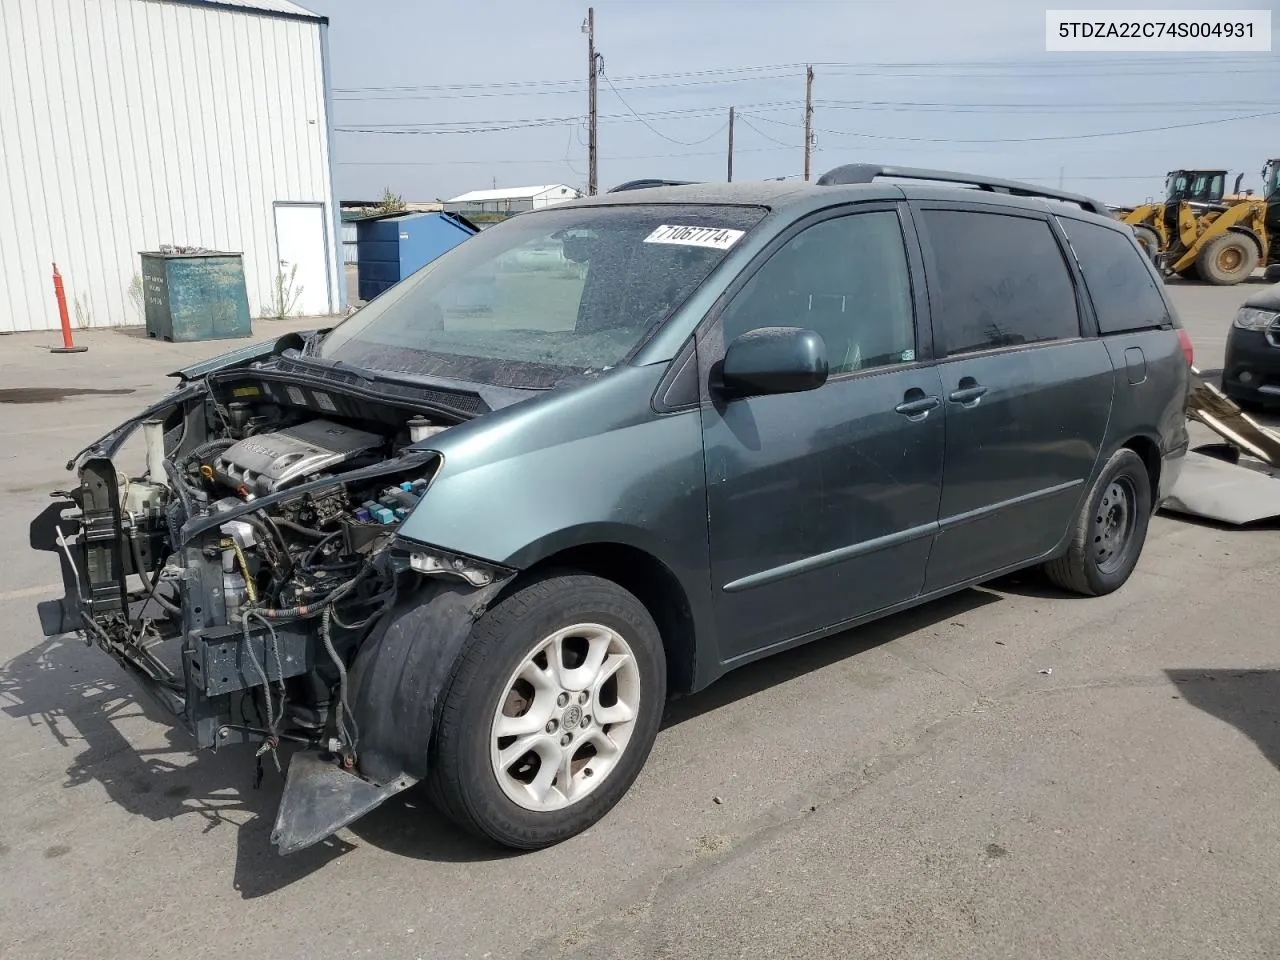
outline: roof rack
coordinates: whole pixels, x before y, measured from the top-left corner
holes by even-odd
[[[1106,215],[1106,205],[1085,196],[1036,186],[1022,182],[954,172],[916,168],[887,166],[872,164],[847,164],[833,169],[822,175],[816,182],[820,186],[870,183],[881,177],[921,180],[966,184],[985,191],[1005,193],[1016,196],[1038,197],[1072,203],[1091,213]]]

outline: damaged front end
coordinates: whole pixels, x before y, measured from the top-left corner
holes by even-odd
[[[256,741],[258,762],[280,763],[276,749],[287,741],[304,747],[293,756],[273,838],[283,854],[315,843],[425,775],[426,739],[404,739],[405,724],[429,736],[430,708],[439,690],[420,690],[413,708],[427,718],[401,722],[379,693],[397,655],[381,647],[406,640],[396,627],[410,611],[437,610],[427,648],[460,647],[472,621],[511,574],[508,570],[406,541],[398,530],[426,493],[440,460],[421,441],[487,409],[477,395],[426,386],[372,384],[366,377],[304,362],[305,339],[290,340],[190,370],[179,388],[72,459],[80,485],[54,494],[57,499],[32,525],[32,546],[59,554],[66,596],[38,604],[42,628],[47,637],[76,632],[111,655],[206,749]],[[141,429],[146,468],[132,477],[115,462],[124,443]]]

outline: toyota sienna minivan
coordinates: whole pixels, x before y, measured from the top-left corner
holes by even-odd
[[[421,780],[442,816],[505,846],[532,849],[567,839],[602,818],[628,790],[651,751],[667,697],[698,690],[740,665],[1022,568],[1039,566],[1060,589],[1093,596],[1119,589],[1138,564],[1151,515],[1176,477],[1185,451],[1190,346],[1160,281],[1129,229],[1085,197],[966,175],[853,164],[810,183],[691,184],[614,192],[516,216],[467,240],[330,329],[252,346],[178,372],[176,390],[71,459],[80,483],[33,523],[33,544],[59,553],[68,594],[38,609],[46,635],[78,632],[116,659],[206,749],[246,742],[288,771],[273,839],[283,853],[315,842]],[[139,463],[124,462],[124,442],[136,432]]]

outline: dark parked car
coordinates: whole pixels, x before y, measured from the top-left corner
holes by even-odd
[[[1239,404],[1257,406],[1280,406],[1280,284],[1250,296],[1238,311],[1228,333],[1222,381],[1224,392]]]
[[[1120,588],[1137,564],[1151,514],[1176,477],[1184,451],[1190,349],[1157,275],[1129,231],[1086,198],[943,172],[850,165],[809,184],[690,185],[609,194],[515,217],[466,241],[330,330],[249,348],[182,370],[177,390],[72,459],[81,484],[33,526],[33,543],[62,551],[68,596],[39,606],[45,634],[80,631],[121,662],[207,748],[249,740],[268,761],[285,741],[302,745],[292,757],[273,839],[285,853],[312,843],[423,778],[443,816],[507,846],[532,849],[571,837],[602,817],[628,790],[653,745],[667,696],[699,690],[739,665],[1026,566],[1041,565],[1061,588],[1093,596]],[[521,269],[521,252],[551,245],[582,270]],[[146,473],[111,460],[138,425],[146,452]]]

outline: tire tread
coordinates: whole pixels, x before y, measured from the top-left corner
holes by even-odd
[[[1127,447],[1122,447],[1114,453],[1103,468],[1077,513],[1068,547],[1063,554],[1042,564],[1041,569],[1050,582],[1061,589],[1084,596],[1097,596],[1117,588],[1127,579],[1141,554],[1142,545],[1145,540],[1150,510],[1145,510],[1145,516],[1139,516],[1140,532],[1135,531],[1135,536],[1141,537],[1133,562],[1118,585],[1100,587],[1090,576],[1089,538],[1094,505],[1103,487],[1125,469],[1133,468],[1141,481],[1138,485],[1139,502],[1134,509],[1150,505],[1150,481],[1145,464],[1135,451]]]

